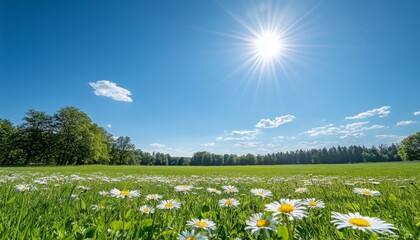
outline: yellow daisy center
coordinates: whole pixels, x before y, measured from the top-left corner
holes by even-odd
[[[370,227],[371,225],[367,220],[360,218],[351,218],[349,221],[350,224],[355,225],[361,227]]]
[[[362,193],[366,195],[370,195],[373,193],[369,190],[362,190]]]
[[[126,190],[122,190],[124,191],[120,191],[120,195],[121,195],[125,196],[130,195],[130,191]]]
[[[226,200],[225,203],[225,205],[233,205],[233,201],[231,200]]]
[[[172,203],[166,203],[165,206],[167,208],[173,208],[174,206],[174,204]]]
[[[28,188],[26,187],[22,187],[21,190],[24,191],[28,190]]]
[[[212,189],[211,192],[217,192],[217,190],[216,189]]]
[[[233,190],[233,188],[227,188],[229,189],[227,190],[232,192]]]
[[[207,223],[203,221],[198,221],[197,223],[196,221],[196,226],[201,227],[202,227],[202,228],[207,226]]]
[[[154,199],[158,198],[156,197],[158,196],[153,195],[149,198]]]
[[[308,203],[310,204],[308,205],[313,206],[317,206],[317,202],[312,201]]]
[[[192,236],[187,238],[185,239],[187,240],[196,240],[196,237]]]
[[[256,222],[256,226],[260,228],[269,226],[270,222],[266,219],[261,219]]]
[[[263,195],[265,193],[261,191],[258,192],[259,195]]]
[[[282,212],[289,213],[293,211],[294,211],[295,208],[290,204],[284,203],[286,204],[281,204],[279,208],[278,209],[279,212]]]
[[[142,210],[146,213],[148,213],[150,211],[149,208],[145,208]]]

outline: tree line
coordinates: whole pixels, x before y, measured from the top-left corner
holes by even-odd
[[[87,114],[74,107],[63,107],[52,115],[31,109],[26,114],[21,124],[16,126],[9,120],[0,118],[0,165],[6,166],[13,165],[71,165],[94,164],[127,165],[179,165],[210,166],[233,165],[261,165],[286,164],[350,163],[396,161],[401,161],[403,156],[404,160],[413,160],[406,156],[413,152],[418,155],[418,140],[420,133],[416,133],[417,144],[414,148],[405,146],[400,148],[399,144],[381,145],[377,148],[373,146],[369,148],[362,146],[336,147],[306,150],[300,150],[260,155],[247,154],[239,156],[234,154],[217,154],[206,152],[197,152],[191,157],[174,157],[168,154],[160,153],[149,153],[136,148],[128,136],[115,137],[104,129],[92,121]]]

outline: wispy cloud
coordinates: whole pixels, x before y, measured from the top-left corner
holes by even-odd
[[[129,102],[133,102],[130,91],[124,88],[120,87],[115,83],[112,82],[108,80],[100,80],[96,82],[90,82],[89,84],[94,90],[94,94],[98,96],[105,96],[117,101]]]
[[[390,134],[386,134],[382,135],[375,135],[376,138],[383,140],[388,140],[392,142],[400,142],[405,138],[407,137],[405,136],[401,136]]]
[[[261,145],[261,142],[239,142],[237,143],[236,143],[232,146],[237,147],[255,147]]]
[[[277,117],[273,120],[269,119],[261,119],[256,125],[257,128],[276,128],[288,122],[290,122],[294,120],[295,116],[288,114],[288,115]]]
[[[413,113],[415,116],[420,115],[420,111],[417,111]]]
[[[162,148],[166,146],[164,144],[154,143],[149,145],[152,147],[158,148]]]
[[[214,147],[215,145],[215,143],[213,142],[209,143],[205,143],[201,144],[202,146],[209,147]]]
[[[418,121],[413,121],[410,120],[406,121],[401,121],[396,124],[396,126],[402,126],[416,123]]]
[[[339,138],[345,139],[351,137],[359,137],[363,136],[364,132],[369,130],[376,129],[384,128],[385,126],[380,125],[364,126],[370,122],[368,121],[364,121],[366,122],[358,122],[350,124],[345,125],[335,126],[333,124],[329,124],[324,126],[313,128],[303,133],[307,134],[312,137],[323,136],[333,135],[337,135],[344,134]]]
[[[384,106],[376,109],[369,110],[365,112],[360,113],[354,116],[349,117],[345,117],[345,119],[362,119],[371,117],[375,116],[384,117],[388,116],[390,112],[389,109],[392,107],[388,106]]]
[[[109,128],[112,128],[112,125],[111,124],[107,124],[108,129]]]
[[[261,134],[261,131],[258,129],[254,130],[240,130],[226,131],[225,136],[218,137],[217,136],[216,141],[248,141],[253,139],[257,136]]]

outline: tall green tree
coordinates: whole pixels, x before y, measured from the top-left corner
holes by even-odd
[[[420,160],[420,132],[418,132],[414,134],[410,136],[409,136],[402,141],[401,144],[400,148],[398,149],[398,153],[404,161]]]
[[[87,114],[74,107],[63,107],[54,116],[55,126],[55,130],[57,134],[57,142],[59,146],[57,164],[60,165],[74,164],[78,165],[88,163],[95,163],[107,156],[107,145],[103,131],[98,126],[93,124]]]

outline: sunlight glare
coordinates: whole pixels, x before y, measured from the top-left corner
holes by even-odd
[[[281,40],[279,34],[269,31],[264,32],[255,38],[253,43],[255,52],[258,56],[258,57],[263,59],[266,60],[270,60],[277,57],[281,54],[282,45]]]

